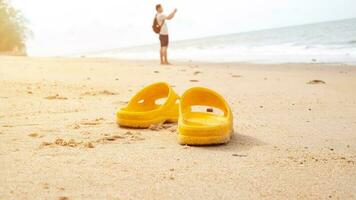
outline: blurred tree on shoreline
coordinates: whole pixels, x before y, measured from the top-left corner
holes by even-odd
[[[32,36],[32,32],[28,29],[27,25],[28,21],[24,17],[20,11],[16,9],[6,0],[0,0],[0,53],[4,52],[15,55],[26,55],[26,41],[28,37]]]

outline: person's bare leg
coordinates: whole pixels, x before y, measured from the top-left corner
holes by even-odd
[[[160,52],[160,64],[163,64],[161,65],[165,64],[164,53],[164,47],[161,47]]]
[[[168,55],[167,50],[168,52],[168,47],[165,47],[164,49],[164,53],[165,63],[166,65],[170,65],[170,63],[168,61]]]

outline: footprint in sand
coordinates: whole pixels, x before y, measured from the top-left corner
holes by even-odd
[[[149,129],[154,131],[158,131],[164,129],[170,131],[172,133],[176,133],[177,131],[177,129],[175,125],[171,123],[160,123],[162,124],[152,125],[150,126]]]
[[[2,125],[2,127],[9,128],[13,127],[15,126],[9,125]]]
[[[78,142],[73,139],[66,140],[61,138],[56,138],[54,142],[42,142],[42,145],[41,143],[40,148],[42,148],[48,146],[55,146],[72,147],[76,147],[82,144],[84,142]]]
[[[101,124],[102,121],[104,121],[104,118],[97,118],[93,120],[83,120],[79,123],[82,125],[97,125]]]
[[[145,140],[145,138],[137,136],[138,135],[134,135],[130,137],[130,140],[133,141],[141,141]]]
[[[174,124],[168,123],[159,123],[161,124],[157,124],[149,126],[149,129],[154,131],[158,131],[163,129],[167,129],[171,131],[172,128],[176,129],[174,128]]]
[[[107,136],[99,139],[95,141],[95,143],[106,144],[110,142],[113,142],[120,139],[125,139],[126,137],[119,135],[115,135],[111,136]]]
[[[123,140],[128,139],[132,141],[141,141],[146,139],[142,137],[141,138],[141,133],[137,132],[138,133],[134,133],[129,131],[124,134],[126,135],[113,135],[109,136],[109,134],[105,134],[104,133],[105,137],[98,139],[95,141],[93,141],[93,143],[98,144],[108,144],[114,142],[118,140]],[[126,144],[131,142],[126,141],[125,144]]]
[[[70,125],[67,127],[74,129],[80,129],[80,125],[76,123],[71,125]]]
[[[56,139],[54,143],[55,144],[61,146],[75,147],[82,143],[83,142],[77,142],[73,139],[70,139],[67,141],[63,139],[59,138],[60,139]]]
[[[141,141],[146,139],[144,138],[139,136],[141,136],[141,133],[139,132],[134,133],[134,132],[129,131],[124,134],[132,141]]]
[[[53,100],[67,100],[68,98],[67,97],[63,97],[58,94],[51,96],[44,97],[46,98],[44,99]]]
[[[91,142],[85,142],[84,145],[85,148],[94,148],[95,147],[93,143]]]
[[[92,96],[103,95],[110,96],[119,94],[117,93],[106,90],[103,90],[101,91],[90,91],[80,94],[83,96]]]
[[[53,147],[58,146],[76,148],[74,147],[89,148],[95,148],[96,145],[101,144],[108,144],[114,142],[118,140],[124,140],[128,139],[131,141],[141,141],[146,139],[142,137],[141,138],[141,133],[139,132],[134,133],[129,131],[124,134],[126,135],[115,135],[103,134],[106,136],[95,140],[85,141],[77,141],[73,139],[66,139],[58,138],[53,141],[55,142],[44,142],[43,141],[39,148],[49,147]]]
[[[49,147],[59,146],[66,147],[72,147],[70,148],[78,147],[83,146],[81,147],[88,148],[93,148],[95,147],[93,143],[91,142],[84,142],[82,141],[78,142],[73,139],[65,140],[61,138],[59,138],[54,141],[55,142],[42,142],[42,145],[41,143],[40,148]]]

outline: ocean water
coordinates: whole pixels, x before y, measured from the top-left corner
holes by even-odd
[[[241,62],[264,63],[339,63],[356,64],[356,18],[344,20],[280,28],[258,31],[233,34],[197,39],[178,41],[171,41],[169,52],[170,59],[216,62]],[[86,55],[94,57],[109,57],[131,59],[158,59],[159,44],[148,45],[110,50]]]

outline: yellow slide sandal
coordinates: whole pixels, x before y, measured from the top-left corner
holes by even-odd
[[[209,89],[201,87],[195,87],[188,90],[182,95],[180,103],[178,127],[178,140],[180,144],[195,145],[207,145],[227,143],[230,139],[233,133],[233,118],[230,107],[221,95]],[[209,109],[197,111],[193,109],[196,109],[206,107]],[[221,110],[220,114],[212,111],[216,111]]]
[[[122,108],[117,111],[116,116],[117,122],[120,126],[136,128],[147,128],[151,125],[167,122],[176,122],[178,119],[178,113],[179,105],[176,101],[180,98],[171,87],[167,83],[163,82],[159,82],[148,86],[144,88],[135,95],[129,102],[127,106]],[[161,100],[165,101],[161,104],[159,103]]]

